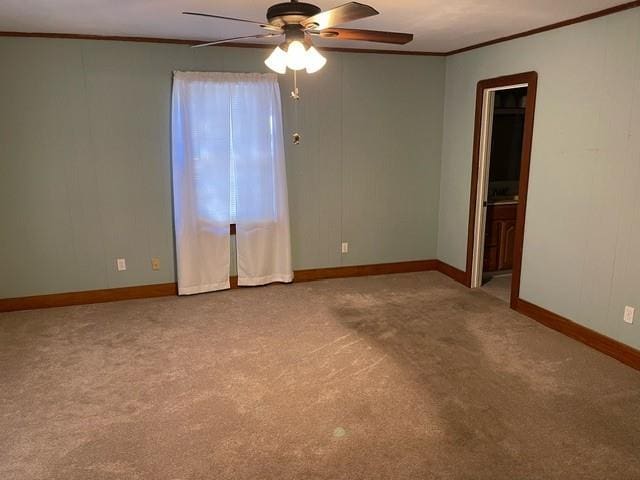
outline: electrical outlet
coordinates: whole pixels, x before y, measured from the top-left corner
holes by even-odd
[[[625,308],[624,317],[624,321],[629,324],[633,324],[635,312],[635,308],[634,308],[630,306],[626,306]]]
[[[160,270],[160,259],[155,257],[151,259],[152,269],[155,271]]]
[[[342,242],[341,247],[341,253],[344,254],[348,253],[349,249],[349,245],[348,242]]]
[[[125,258],[118,258],[116,262],[118,271],[125,271],[126,269],[126,262]]]

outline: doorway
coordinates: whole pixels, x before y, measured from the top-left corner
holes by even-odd
[[[489,293],[508,302],[514,308],[519,297],[529,172],[537,83],[537,72],[529,72],[486,80],[478,83],[477,90],[470,208],[466,273],[468,285],[472,288],[483,288]]]

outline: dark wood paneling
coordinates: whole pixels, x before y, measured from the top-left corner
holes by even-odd
[[[514,234],[513,273],[511,300],[512,308],[519,295],[525,220],[533,133],[538,76],[536,72],[526,72],[517,74],[488,79],[478,82],[476,93],[476,103],[473,150],[468,231],[466,274],[466,285],[471,286],[474,240],[476,201],[480,155],[480,140],[482,124],[482,113],[484,94],[485,89],[521,84],[528,84],[527,99],[525,110],[525,117],[523,139],[520,175],[519,200],[515,230]]]
[[[526,31],[520,33],[502,37],[492,40],[483,42],[458,49],[447,52],[447,56],[461,53],[491,45],[505,42],[568,26],[575,24],[584,22],[598,18],[638,7],[640,7],[640,1],[636,0],[588,14],[577,17]]]
[[[640,351],[576,323],[568,319],[543,308],[521,299],[517,299],[513,308],[520,313],[529,317],[548,327],[553,329],[585,344],[634,368],[640,370]]]

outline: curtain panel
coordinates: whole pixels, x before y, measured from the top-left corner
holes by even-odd
[[[230,262],[230,243],[229,224],[236,223],[236,244],[239,285],[260,285],[273,282],[289,282],[293,280],[291,258],[289,220],[280,93],[276,75],[251,73],[174,72],[172,100],[172,153],[174,216],[179,294],[191,294],[229,288]]]

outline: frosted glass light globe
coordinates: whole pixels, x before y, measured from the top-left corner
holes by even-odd
[[[287,63],[287,53],[278,46],[274,50],[270,56],[266,59],[264,63],[272,70],[280,74],[286,73]]]
[[[307,63],[306,51],[305,47],[301,41],[295,40],[289,44],[287,51],[287,67],[293,70],[300,70],[305,68]]]
[[[323,68],[327,61],[325,57],[321,55],[315,47],[311,46],[306,53],[306,69],[307,73],[311,74],[316,72]]]

